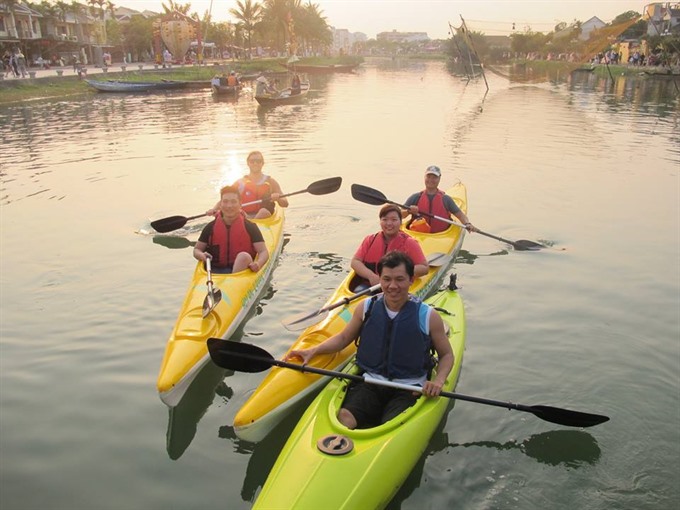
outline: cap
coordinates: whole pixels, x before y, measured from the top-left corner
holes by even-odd
[[[267,83],[265,82],[267,81],[266,78],[263,76],[259,76],[256,81],[259,82]]]
[[[428,167],[427,168],[425,174],[430,174],[434,175],[438,177],[441,177],[441,171],[439,167],[433,165]]]
[[[232,70],[230,73],[230,75],[235,75],[235,71]]]

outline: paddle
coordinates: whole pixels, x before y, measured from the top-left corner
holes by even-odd
[[[404,209],[409,209],[406,205],[400,204],[389,200],[379,191],[369,187],[358,184],[352,184],[351,189],[352,197],[357,200],[372,205],[382,205],[386,203],[398,206]],[[476,228],[477,233],[506,243],[512,245],[517,251],[524,251],[528,250],[532,251],[547,247],[537,242],[526,240],[511,241],[485,232]],[[466,228],[465,226],[450,219],[428,213],[420,210],[419,214],[445,222],[462,228]]]
[[[290,331],[296,331],[304,329],[323,320],[327,317],[329,311],[349,303],[362,296],[376,294],[381,290],[380,285],[378,284],[359,292],[341,299],[334,303],[325,307],[309,312],[305,312],[286,318],[281,321],[283,326]],[[430,267],[440,267],[448,264],[451,260],[451,255],[440,252],[431,253],[427,258]]]
[[[209,257],[205,261],[207,273],[207,282],[208,292],[204,300],[202,310],[202,317],[206,318],[210,313],[222,299],[222,294],[220,289],[214,290],[213,286],[211,270],[211,258]]]
[[[311,184],[305,189],[281,195],[280,198],[284,198],[303,193],[309,193],[313,195],[323,195],[332,193],[336,191],[340,188],[342,181],[342,177],[334,177],[317,181]],[[188,217],[176,215],[150,222],[151,227],[158,232],[163,233],[169,232],[183,227],[188,221],[206,216],[208,215],[205,213]],[[242,206],[246,206],[261,203],[266,200],[264,199],[242,204]]]
[[[282,321],[283,326],[290,331],[296,331],[304,329],[325,319],[329,311],[347,304],[363,296],[370,295],[381,291],[381,286],[377,284],[359,292],[343,298],[329,305],[311,312],[305,312],[287,318]]]
[[[360,381],[417,392],[423,391],[421,387],[379,380],[364,376],[323,369],[277,360],[266,351],[254,345],[214,338],[209,338],[207,342],[209,352],[213,362],[222,368],[244,372],[255,373],[264,371],[273,366],[277,366],[285,368],[355,381]],[[539,418],[549,422],[572,427],[589,427],[608,421],[610,417],[548,406],[538,405],[532,406],[493,400],[444,391],[440,395],[444,397],[532,413]]]

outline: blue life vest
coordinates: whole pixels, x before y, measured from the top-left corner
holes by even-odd
[[[363,324],[356,359],[357,365],[365,371],[381,375],[389,379],[421,378],[433,367],[431,353],[432,341],[427,328],[423,326],[429,316],[427,312],[429,307],[418,301],[407,301],[394,319],[389,319],[383,298],[381,296],[370,306],[370,313]]]

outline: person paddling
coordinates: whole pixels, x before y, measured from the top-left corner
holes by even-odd
[[[284,360],[299,359],[306,365],[314,356],[339,352],[347,347],[352,341],[358,340],[356,363],[369,377],[413,385],[422,386],[425,398],[439,395],[454,363],[454,355],[447,337],[442,318],[429,306],[408,293],[414,278],[414,263],[404,252],[392,251],[383,256],[378,263],[378,271],[383,295],[366,300],[354,310],[351,320],[342,331],[313,348],[290,351]],[[351,385],[337,417],[339,421],[349,429],[372,427],[384,423],[397,416],[404,410],[414,405],[421,395],[410,391],[377,385],[362,381]],[[428,373],[433,367],[431,347],[437,352],[438,360],[436,375],[433,380],[428,380]]]
[[[381,231],[365,237],[351,261],[351,267],[360,279],[358,283],[353,290],[357,292],[379,283],[380,278],[377,272],[377,264],[382,256],[391,250],[398,250],[407,254],[415,263],[415,277],[424,276],[428,271],[428,263],[422,249],[416,240],[400,230],[401,222],[401,210],[397,205],[387,204],[380,209],[379,214]]]
[[[414,220],[410,223],[409,228],[423,232],[435,233],[443,231],[450,227],[450,224],[436,219],[420,215],[419,210],[443,218],[451,219],[451,215],[455,216],[466,228],[470,232],[477,231],[466,215],[455,203],[453,199],[438,188],[441,178],[441,171],[439,167],[433,165],[426,168],[425,175],[425,190],[412,194],[403,204],[409,208],[401,213],[403,217],[411,215]]]
[[[220,211],[215,219],[204,227],[194,248],[193,255],[197,260],[205,262],[208,257],[212,259],[212,271],[216,273],[235,273],[249,269],[254,272],[260,271],[270,257],[261,232],[256,224],[246,219],[241,209],[241,201],[237,187],[227,186],[220,190]]]
[[[245,204],[256,201],[263,200],[260,203],[244,206],[243,211],[251,218],[260,219],[269,217],[273,214],[275,207],[274,202],[285,209],[289,204],[287,198],[281,196],[283,193],[280,184],[272,177],[263,173],[264,157],[260,151],[253,151],[248,154],[246,161],[250,171],[249,174],[236,181],[233,186],[237,187],[241,197],[241,203]],[[219,201],[214,207],[206,212],[207,215],[215,215],[220,209]]]

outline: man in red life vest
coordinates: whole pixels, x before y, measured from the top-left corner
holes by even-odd
[[[465,213],[459,209],[452,198],[438,189],[441,177],[441,169],[435,165],[427,167],[425,174],[425,190],[414,194],[409,197],[405,203],[408,209],[402,213],[404,217],[410,213],[414,219],[418,216],[420,211],[448,219],[453,215],[463,224],[469,232],[473,232],[477,230],[470,222]],[[427,216],[423,216],[423,220],[425,220],[429,226],[429,232],[434,233],[443,231],[450,227],[450,224]]]
[[[261,233],[257,225],[245,218],[241,208],[240,196],[237,188],[233,186],[226,186],[220,190],[220,210],[215,219],[204,227],[195,246],[193,254],[197,260],[205,262],[208,257],[212,259],[212,270],[216,273],[234,273],[249,269],[254,272],[260,271],[270,257]]]

